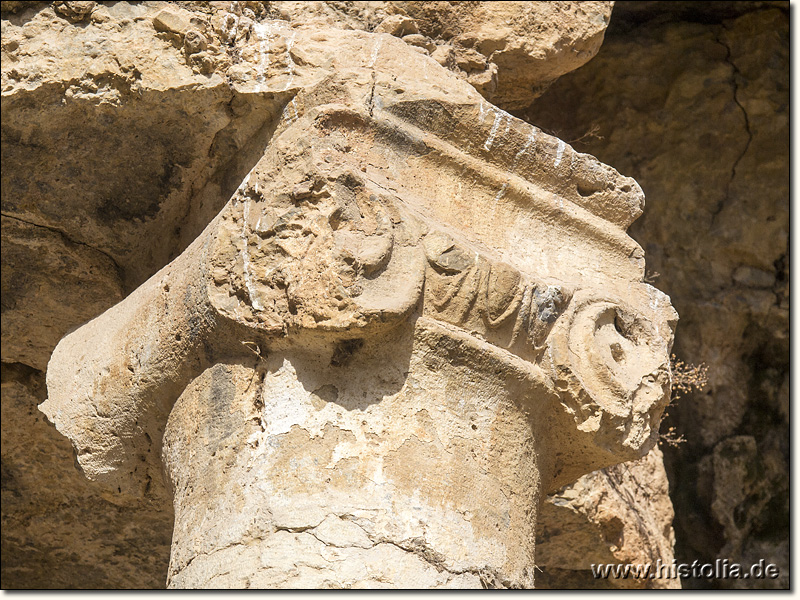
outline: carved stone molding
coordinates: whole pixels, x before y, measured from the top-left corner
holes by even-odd
[[[120,303],[60,341],[47,370],[49,397],[40,408],[73,443],[81,467],[116,503],[171,493],[176,515],[169,583],[172,587],[312,586],[533,587],[536,514],[542,495],[595,469],[646,454],[653,445],[670,386],[669,352],[677,316],[664,295],[643,282],[643,251],[624,231],[642,211],[644,198],[636,182],[487,103],[469,85],[392,36],[350,31],[315,31],[268,24],[257,30],[231,75],[232,85],[278,102],[271,143],[224,208],[187,250]]]

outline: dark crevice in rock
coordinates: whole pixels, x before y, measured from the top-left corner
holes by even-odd
[[[712,214],[712,226],[716,218],[723,209],[730,197],[730,188],[736,176],[737,169],[741,161],[746,154],[751,144],[753,137],[749,118],[747,113],[739,98],[739,78],[743,77],[739,69],[732,58],[731,48],[717,34],[716,42],[724,47],[726,51],[725,62],[731,66],[732,70],[732,75],[731,82],[733,94],[733,100],[739,108],[743,116],[745,129],[747,136],[747,140],[743,149],[734,162],[731,168],[730,176],[726,184],[723,198],[719,201]]]
[[[374,111],[374,97],[376,82],[376,74],[373,70],[372,77],[370,93],[368,101],[368,106],[369,114],[372,118]]]
[[[48,230],[57,234],[65,241],[71,244],[83,246],[104,256],[113,264],[116,271],[116,274],[120,281],[123,279],[123,270],[111,255],[91,245],[75,240],[62,231],[54,227],[33,222],[5,213],[0,213],[3,218],[9,218],[28,225]]]
[[[776,274],[773,288],[776,298],[775,305],[779,307],[788,299],[789,285],[788,265],[789,253],[788,242],[786,252],[773,262]]]
[[[788,11],[790,2],[760,1],[701,1],[667,2],[660,0],[641,1],[637,0],[617,1],[614,7],[610,24],[606,34],[607,38],[618,34],[627,35],[631,30],[641,27],[648,27],[660,23],[681,21],[706,25],[718,25],[727,20],[734,19],[748,13],[777,9]]]
[[[21,382],[35,396],[42,401],[46,398],[46,391],[44,385],[44,372],[24,363],[18,362],[9,362],[3,361],[0,371],[0,383],[5,384],[15,382]]]

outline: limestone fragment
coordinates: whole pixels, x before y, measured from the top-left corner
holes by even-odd
[[[174,6],[168,6],[157,13],[153,18],[153,25],[157,31],[175,33],[183,36],[190,32],[191,26],[191,14],[181,8]]]
[[[62,15],[73,23],[82,21],[91,15],[97,4],[95,1],[58,1],[54,3],[54,7],[57,13]]]
[[[275,23],[263,28],[261,40],[235,38],[252,52],[269,46],[276,58],[250,53],[250,62],[237,64],[236,93],[282,97],[283,109],[273,112],[272,137],[221,211],[189,247],[120,304],[61,340],[48,366],[49,399],[40,408],[74,444],[82,471],[121,503],[138,503],[166,471],[176,513],[168,583],[172,587],[245,586],[249,580],[276,587],[409,585],[426,580],[433,587],[533,587],[536,515],[543,495],[595,469],[645,454],[654,444],[670,385],[669,354],[676,317],[667,297],[643,282],[642,250],[624,231],[641,212],[643,194],[634,181],[485,102],[471,86],[396,37],[341,30],[307,31]],[[263,568],[251,558],[255,548],[273,566],[290,555],[313,571]],[[390,566],[375,560],[389,545],[399,557]]]
[[[391,3],[419,24],[420,33],[451,44],[469,76],[469,81],[491,102],[507,110],[524,109],[560,76],[583,65],[597,53],[610,19],[613,2],[483,2],[461,3],[404,1]]]
[[[642,253],[623,231],[641,213],[642,195],[636,183],[484,101],[456,74],[455,47],[475,60],[466,79],[488,96],[498,84],[498,65],[473,47],[405,24],[394,36],[363,33],[397,7],[348,8],[271,2],[268,20],[263,3],[225,3],[189,12],[174,5],[117,3],[94,8],[91,25],[65,28],[50,7],[32,13],[29,25],[4,28],[4,52],[15,53],[12,69],[4,54],[4,155],[19,173],[27,163],[60,168],[38,172],[34,181],[4,178],[4,210],[84,249],[73,254],[104,283],[85,313],[51,310],[58,326],[37,350],[42,367],[58,337],[127,294],[126,301],[64,340],[48,370],[53,391],[72,379],[79,387],[59,397],[81,398],[63,409],[54,391],[49,413],[61,429],[81,437],[78,461],[107,497],[119,505],[145,505],[166,492],[161,473],[166,464],[177,513],[170,586],[375,586],[417,584],[446,587],[533,586],[535,506],[546,491],[596,466],[639,455],[653,441],[665,395],[665,362],[675,318],[665,299],[641,284]],[[69,35],[61,61],[37,60]],[[318,9],[327,26],[298,22]],[[550,420],[547,427],[529,429],[530,414]],[[275,568],[257,570],[256,548]],[[622,341],[609,325],[616,318],[625,325]],[[57,276],[54,268],[41,280],[49,287]],[[85,68],[84,52],[98,59]],[[140,283],[177,256],[159,275]]]
[[[184,48],[188,54],[195,54],[204,50],[207,48],[207,40],[203,34],[195,29],[191,29],[184,35]]]
[[[415,21],[407,16],[399,14],[394,14],[383,20],[375,29],[375,33],[387,33],[396,37],[402,37],[414,34],[418,34],[419,30]]]

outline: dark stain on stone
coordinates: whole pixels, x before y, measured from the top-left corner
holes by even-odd
[[[330,364],[337,367],[343,366],[347,364],[354,353],[358,351],[363,345],[363,339],[353,339],[351,340],[345,340],[339,343],[334,350]]]

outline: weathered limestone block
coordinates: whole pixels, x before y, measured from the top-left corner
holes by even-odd
[[[437,2],[404,1],[388,3],[403,10],[418,21],[421,32],[435,39],[445,41],[452,49],[455,66],[466,74],[467,80],[491,102],[507,110],[525,109],[559,77],[584,65],[598,52],[610,19],[614,2],[593,1],[583,2],[527,2],[505,1],[479,2]]]
[[[537,587],[542,587],[542,580],[564,585],[563,581],[551,575],[551,570],[563,576],[570,571],[574,579],[582,571],[588,575],[593,564],[658,564],[671,565],[673,560],[674,533],[672,529],[673,509],[669,496],[668,483],[660,449],[656,446],[642,459],[613,466],[585,475],[572,484],[548,496],[541,509],[537,539],[537,565],[544,569],[544,577],[537,578]],[[680,579],[661,578],[636,580],[611,577],[603,582],[613,587],[662,589],[680,588]]]
[[[789,82],[790,63],[789,4],[785,2],[649,2],[617,2],[612,22],[601,52],[585,67],[561,79],[533,106],[527,118],[565,139],[584,138],[574,145],[635,176],[648,195],[648,211],[630,230],[647,251],[649,269],[660,274],[656,284],[668,294],[683,318],[675,353],[687,362],[708,364],[709,384],[703,392],[682,398],[670,412],[671,422],[688,442],[664,453],[672,457],[669,473],[676,510],[676,554],[681,561],[726,559],[749,564],[763,559],[784,567],[778,580],[684,580],[684,587],[789,587],[788,537],[790,508],[789,364],[790,107]]]
[[[425,54],[429,54],[473,85],[486,99],[505,110],[524,109],[560,76],[578,68],[594,57],[601,45],[614,3],[605,1],[561,2],[506,2],[502,1],[476,2],[357,1],[349,3],[283,0],[269,3],[269,13],[293,24],[313,25],[323,28],[359,29],[396,36]],[[259,15],[260,3],[238,2],[234,10],[237,20],[252,20]],[[228,7],[230,2],[212,3]]]
[[[270,135],[263,129],[280,103],[264,95],[243,100],[225,82],[225,70],[230,61],[217,40],[204,56],[219,63],[218,73],[204,74],[196,62],[198,53],[187,55],[184,36],[158,31],[154,18],[171,9],[168,3],[117,3],[96,8],[91,21],[73,24],[50,6],[37,5],[2,20],[2,150],[4,166],[2,193],[2,214],[63,233],[68,239],[106,255],[119,266],[108,278],[121,278],[127,294],[187,247],[221,208],[262,152]],[[105,295],[101,310],[112,306],[119,298]],[[68,322],[67,328],[82,324],[81,320]],[[102,19],[93,18],[102,9]]]
[[[295,90],[276,89],[266,95],[253,88],[230,88],[226,76],[243,49],[251,58],[258,31],[253,25],[266,16],[265,2],[168,3],[164,2],[58,2],[2,2],[2,59],[3,361],[19,361],[43,370],[60,336],[112,306],[184,249],[220,210],[269,142],[273,122]],[[44,585],[31,575],[40,556],[41,570],[53,574],[52,585],[125,587],[151,586],[163,580],[164,565],[139,559],[139,550],[126,534],[132,529],[158,530],[169,517],[145,511],[121,513],[114,518],[130,526],[100,527],[107,546],[96,541],[70,553],[68,547],[86,535],[71,524],[86,517],[62,516],[62,492],[70,495],[70,510],[85,511],[97,497],[78,487],[65,492],[74,480],[74,470],[68,457],[48,466],[37,460],[21,461],[14,480],[4,479],[4,491],[16,500],[3,502],[3,541],[13,540],[17,562],[3,561],[3,584],[13,587]],[[372,30],[389,15],[387,3],[272,2],[270,12],[295,24]],[[45,447],[59,434],[51,427],[50,436],[4,425],[4,448]],[[38,471],[54,493],[31,498],[27,478],[35,479]],[[80,575],[93,560],[103,566],[103,577],[90,581]],[[149,537],[145,543],[152,557],[164,557],[164,542]],[[410,25],[390,32],[400,36],[413,32],[413,18],[396,15]],[[109,561],[106,552],[130,556],[130,569],[119,558]],[[238,26],[217,32],[218,17]],[[51,560],[51,537],[62,550]],[[267,49],[261,40],[256,47],[286,55],[285,49]],[[416,40],[407,34],[402,40],[410,45]],[[451,48],[444,40],[436,40],[443,49]]]
[[[97,589],[154,588],[163,587],[169,551],[172,510],[168,503],[154,499],[132,507],[120,507],[103,497],[100,490],[74,467],[74,458],[70,441],[58,434],[37,407],[46,397],[45,374],[22,364],[2,362],[2,489],[2,556],[4,589]]]
[[[676,317],[667,297],[643,282],[643,252],[624,230],[642,213],[643,195],[636,182],[485,102],[470,85],[389,34],[295,28],[273,21],[244,23],[233,15],[231,37],[239,43],[241,61],[227,71],[235,93],[266,95],[281,103],[266,150],[217,217],[182,254],[120,303],[59,342],[47,370],[49,399],[40,408],[73,443],[81,469],[121,504],[154,492],[165,468],[176,512],[168,585],[175,587],[481,587],[533,587],[536,514],[543,495],[594,469],[642,456],[653,446],[670,387],[669,354]]]
[[[264,46],[254,25],[268,13],[262,2],[166,3],[6,2],[2,3],[2,149],[4,164],[2,213],[42,228],[41,236],[61,235],[110,259],[106,269],[92,269],[92,301],[69,303],[64,299],[85,297],[85,285],[52,274],[33,256],[29,267],[3,262],[7,270],[43,273],[42,289],[23,311],[4,312],[4,327],[15,335],[4,337],[4,349],[20,346],[5,357],[43,369],[56,340],[66,331],[114,304],[119,298],[112,290],[121,284],[127,294],[187,247],[220,209],[261,154],[271,134],[268,126],[285,104],[287,91],[276,88],[269,94],[238,92],[226,83],[229,68],[235,76],[239,50]],[[402,15],[403,7],[390,2],[357,2],[348,7],[338,3],[270,2],[270,13],[297,24],[373,29],[387,18],[399,18],[408,25],[390,32],[413,44],[414,19]],[[577,56],[572,47],[581,36],[599,39],[594,16],[584,23],[588,2],[572,14],[566,5],[553,9],[563,16],[555,28],[547,14],[525,16],[543,23],[552,44],[559,30],[567,37],[557,42],[559,56]],[[494,18],[484,7],[470,17],[472,23]],[[453,26],[455,16],[445,10],[440,16]],[[502,82],[507,80],[504,63],[497,58]],[[42,324],[52,320],[59,326],[42,331]],[[452,48],[448,40],[436,39],[443,50]],[[547,65],[559,62],[549,50]],[[435,48],[427,37],[421,46]],[[48,298],[49,289],[62,291]],[[456,72],[466,73],[453,62]]]
[[[43,371],[56,344],[71,328],[92,318],[123,297],[119,271],[113,261],[101,252],[72,241],[59,232],[36,226],[12,217],[2,216],[2,237],[3,241],[2,262],[2,354],[4,362],[19,362]]]

